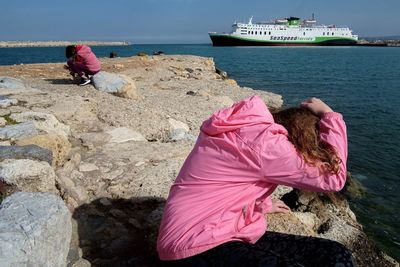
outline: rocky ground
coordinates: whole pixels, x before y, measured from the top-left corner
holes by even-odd
[[[0,193],[3,199],[16,191],[51,192],[61,197],[71,214],[71,241],[64,237],[62,242],[69,242],[66,266],[157,266],[155,241],[164,203],[171,185],[197,137],[201,123],[215,111],[250,95],[259,94],[272,109],[282,106],[282,98],[278,95],[238,86],[234,80],[224,79],[216,72],[213,60],[194,56],[143,56],[129,58],[101,59],[105,72],[118,74],[125,82],[121,91],[98,90],[92,85],[82,87],[75,85],[61,64],[39,64],[6,66],[0,67]],[[293,210],[292,214],[268,216],[270,230],[329,238],[347,245],[353,252],[360,266],[399,266],[396,262],[377,249],[368,239],[351,211],[345,198],[340,194],[317,194],[280,187],[275,194],[276,198],[282,198]],[[7,197],[7,207],[0,208],[0,214],[12,205]],[[0,233],[8,227],[0,220]],[[23,198],[32,197],[35,201],[42,198],[28,195]],[[21,80],[16,81],[1,77],[13,77]],[[26,209],[25,213],[33,214],[32,209]],[[0,243],[6,240],[0,235]],[[69,230],[59,229],[63,233]]]

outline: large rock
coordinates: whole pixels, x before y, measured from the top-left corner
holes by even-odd
[[[31,86],[26,86],[21,80],[9,77],[0,77],[0,95],[6,95],[24,93],[40,93],[40,90],[29,87]]]
[[[96,89],[100,91],[106,92],[112,94],[122,97],[132,99],[138,99],[138,95],[134,81],[130,78],[128,76],[115,74],[102,71],[92,76],[93,83]]]
[[[0,77],[0,89],[11,89],[20,90],[26,88],[24,83],[20,80],[15,78],[9,77]]]
[[[283,105],[283,101],[282,96],[274,93],[268,92],[263,92],[263,94],[260,94],[260,96],[264,101],[269,108],[279,108]],[[246,89],[246,87],[243,88]]]
[[[2,140],[15,139],[27,138],[32,137],[38,135],[38,132],[33,122],[29,121],[27,121],[27,122],[14,125],[9,125],[3,128],[0,128],[0,141]]]
[[[52,153],[50,150],[34,145],[27,145],[25,146],[0,146],[0,161],[6,159],[29,159],[48,162],[50,164],[52,164],[52,160],[53,158]]]
[[[63,165],[66,160],[71,149],[71,145],[67,138],[63,135],[51,134],[47,134],[43,135],[39,135],[29,138],[21,139],[16,141],[15,144],[22,146],[25,145],[36,145],[43,148],[47,149],[51,151],[53,156],[53,162],[49,164],[51,164],[54,166],[59,166]]]
[[[10,115],[10,118],[18,122],[25,122],[32,121],[37,129],[43,131],[47,133],[52,133],[68,137],[70,131],[70,127],[58,121],[54,115],[45,113],[38,112],[34,112],[28,111],[30,112],[16,113]]]
[[[72,227],[71,224],[71,215],[61,198],[49,193],[38,193],[18,192],[7,198],[3,201],[0,207],[0,266],[6,267],[23,266],[64,267],[65,267],[70,244]]]
[[[39,192],[58,192],[55,186],[55,182],[56,176],[52,167],[46,162],[39,162],[27,159],[4,159],[0,164],[0,181],[2,181],[9,185],[13,185],[17,187],[20,191]]]

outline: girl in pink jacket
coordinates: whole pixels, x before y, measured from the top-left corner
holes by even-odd
[[[293,108],[279,112],[273,117],[263,101],[256,95],[225,109],[218,111],[202,124],[201,131],[197,141],[170,190],[160,227],[157,246],[160,259],[168,266],[334,266],[338,263],[342,263],[346,266],[354,266],[351,254],[345,247],[336,242],[318,238],[304,237],[268,232],[265,214],[276,212],[289,212],[289,208],[281,201],[272,201],[270,196],[279,184],[311,191],[327,192],[338,191],[344,187],[346,177],[347,143],[346,127],[341,114],[333,112],[322,100],[314,98],[302,103],[303,108]]]
[[[69,70],[71,75],[75,78],[75,75],[78,75],[81,79],[80,83],[79,85],[83,86],[89,84],[91,81],[91,76],[97,73],[101,70],[101,66],[100,62],[92,51],[89,46],[83,45],[71,45],[66,47],[67,66],[64,67]]]

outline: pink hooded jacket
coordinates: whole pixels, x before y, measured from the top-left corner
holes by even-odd
[[[286,129],[274,121],[264,102],[256,95],[238,103],[229,108],[218,111],[202,124],[200,135],[192,151],[186,160],[170,191],[159,230],[157,249],[161,260],[174,260],[192,256],[233,240],[254,243],[265,233],[267,227],[265,214],[272,205],[270,196],[279,184],[314,191],[328,192],[340,190],[345,185],[346,175],[347,143],[346,126],[339,113],[331,112],[323,114],[320,121],[321,138],[336,148],[342,161],[339,174],[321,174],[317,167],[310,166],[305,162],[288,139]]]
[[[101,64],[100,62],[92,51],[90,47],[85,45],[76,45],[76,53],[77,61],[83,63],[88,69],[90,71],[93,73],[98,73],[101,69]]]

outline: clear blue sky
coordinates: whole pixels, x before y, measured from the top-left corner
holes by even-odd
[[[338,0],[334,1],[318,0],[294,0],[278,1],[256,0],[109,0],[9,0],[0,0],[0,40],[126,40],[135,43],[209,43],[207,32],[212,31],[230,31],[231,25],[234,21],[247,21],[250,16],[254,15],[254,21],[264,21],[270,19],[289,16],[310,17],[314,12],[319,23],[326,24],[335,24],[341,26],[349,26],[358,36],[377,36],[400,35],[400,0]]]

